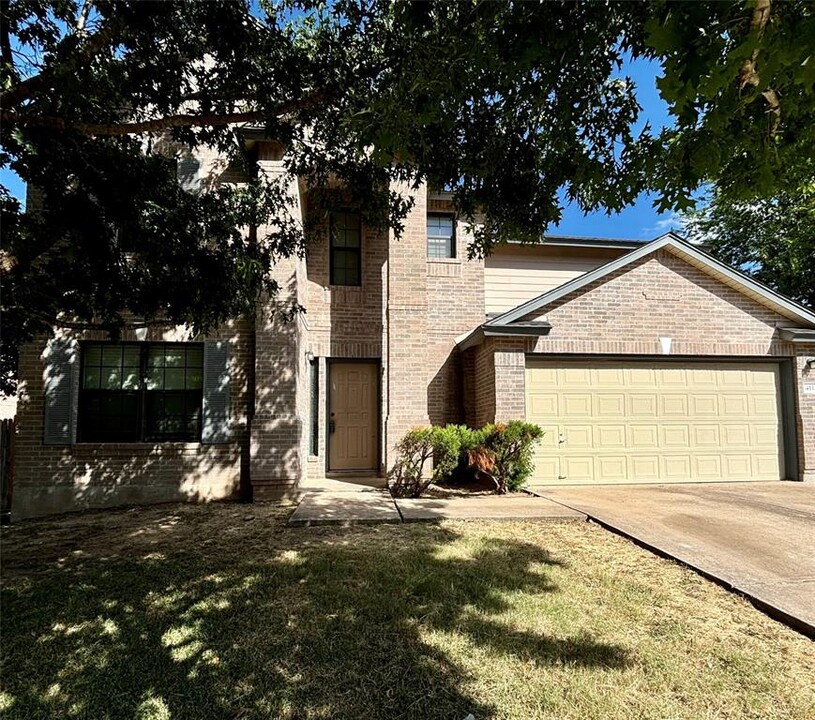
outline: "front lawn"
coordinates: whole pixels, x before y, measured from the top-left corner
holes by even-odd
[[[482,522],[291,530],[283,526],[288,510],[270,505],[172,506],[91,514],[17,525],[2,530],[2,714],[4,718],[433,718],[583,718],[815,718],[815,647],[812,642],[759,613],[744,600],[587,522]]]

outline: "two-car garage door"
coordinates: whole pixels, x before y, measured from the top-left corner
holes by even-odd
[[[526,371],[526,419],[542,426],[546,434],[536,451],[534,482],[547,484],[678,482],[778,480],[784,477],[783,437],[780,410],[780,372],[777,364],[769,363],[583,360],[546,360],[529,358]]]

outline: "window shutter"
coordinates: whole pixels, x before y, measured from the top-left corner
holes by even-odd
[[[204,348],[204,376],[202,422],[202,443],[213,444],[229,442],[231,438],[229,356],[229,344],[225,341],[213,341],[205,341]]]
[[[76,389],[78,378],[78,357],[76,341],[52,338],[47,345],[47,363],[44,375],[44,420],[43,443],[49,445],[68,445],[75,441],[75,405]]]

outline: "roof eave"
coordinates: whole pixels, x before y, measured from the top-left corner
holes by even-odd
[[[480,344],[488,337],[540,337],[548,335],[552,328],[551,324],[547,322],[539,322],[533,325],[520,325],[494,326],[486,322],[467,334],[460,337],[456,342],[457,350],[462,351]]]
[[[794,343],[815,343],[815,328],[780,328],[779,333],[782,339]]]

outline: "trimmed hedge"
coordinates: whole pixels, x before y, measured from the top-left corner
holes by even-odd
[[[396,446],[398,458],[389,474],[389,487],[393,495],[400,497],[420,497],[431,483],[442,484],[454,477],[468,477],[472,480],[487,478],[493,482],[497,493],[519,490],[535,468],[532,461],[534,445],[544,434],[539,426],[518,420],[506,423],[491,424],[477,430],[461,425],[419,427],[411,429]],[[432,474],[424,475],[425,462],[431,457],[434,461]]]

